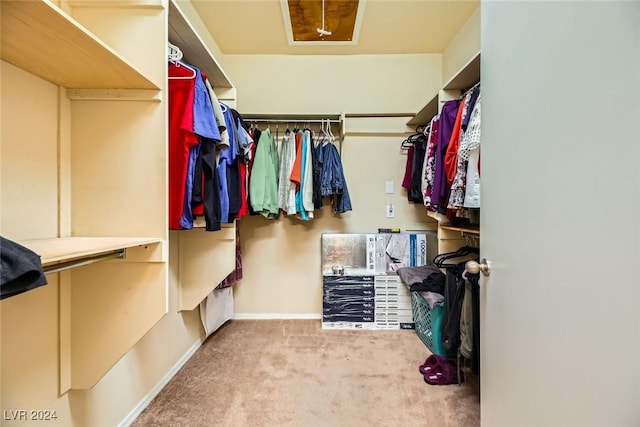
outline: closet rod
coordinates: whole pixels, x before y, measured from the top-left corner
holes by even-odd
[[[471,92],[478,87],[479,87],[481,82],[478,82],[468,89],[462,93],[460,97],[461,99],[465,97],[467,94]]]
[[[246,122],[251,122],[274,123],[286,123],[290,124],[301,123],[341,123],[341,120],[327,119],[323,120],[317,119],[293,119],[289,120],[279,119],[264,119],[266,118],[252,119],[253,118],[243,116],[243,120]]]
[[[405,117],[411,117],[415,116],[415,113],[345,113],[345,118],[384,118]]]
[[[43,267],[43,272],[47,274],[60,272],[65,270],[91,264],[102,261],[112,259],[124,259],[125,255],[125,249],[116,251],[105,254],[82,258],[77,260],[68,261],[51,265],[49,266]]]

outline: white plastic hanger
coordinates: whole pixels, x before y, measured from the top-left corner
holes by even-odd
[[[180,61],[175,61],[174,64],[178,67],[183,67],[191,71],[193,75],[187,76],[169,76],[168,79],[171,80],[188,80],[193,79],[195,78],[197,74],[195,69],[188,65]]]
[[[169,76],[168,78],[171,80],[189,80],[195,78],[197,74],[195,69],[184,63],[181,60],[183,56],[182,51],[176,46],[168,42],[167,44],[168,50],[167,54],[168,60],[176,65],[176,67],[184,67],[192,72],[192,75],[188,76]]]

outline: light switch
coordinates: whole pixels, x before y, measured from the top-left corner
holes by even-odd
[[[394,181],[386,181],[386,194],[393,194],[394,192]]]

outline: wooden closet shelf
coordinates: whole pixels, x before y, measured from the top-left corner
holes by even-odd
[[[480,73],[481,69],[480,52],[478,52],[443,86],[443,90],[451,90],[455,89],[460,90],[467,90],[480,81]]]
[[[429,100],[429,101],[416,115],[407,122],[407,125],[412,126],[417,126],[429,123],[432,117],[438,113],[438,96],[436,95]]]
[[[160,89],[118,54],[54,4],[47,0],[16,1],[12,0],[3,0],[1,10],[1,59],[55,84],[75,89]]]
[[[67,263],[75,261],[79,262],[94,257],[104,255],[134,247],[161,244],[162,240],[156,238],[130,237],[68,237],[66,238],[59,238],[39,239],[18,241],[18,243],[30,249],[41,256],[42,266],[46,269],[51,268],[63,263]]]
[[[179,47],[183,54],[183,61],[196,67],[206,74],[214,89],[223,88],[232,88],[234,87],[226,74],[182,12],[176,2],[176,0],[169,0],[169,25],[168,32],[169,42]]]
[[[480,229],[478,225],[461,225],[457,226],[451,225],[440,225],[441,230],[442,229],[461,232],[462,233],[466,233],[480,235]]]
[[[407,126],[415,126],[428,124],[432,117],[436,115],[439,111],[440,104],[450,98],[450,96],[442,99],[442,91],[463,91],[468,89],[480,81],[481,62],[480,61],[480,52],[477,52],[450,80],[445,83],[440,91],[432,96],[421,110],[407,122]]]

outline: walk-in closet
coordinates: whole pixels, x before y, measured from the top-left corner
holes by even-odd
[[[371,0],[0,0],[0,426],[120,427],[173,426],[260,426],[623,427],[640,425],[640,295],[635,268],[640,258],[638,136],[640,129],[640,2],[592,2]]]

